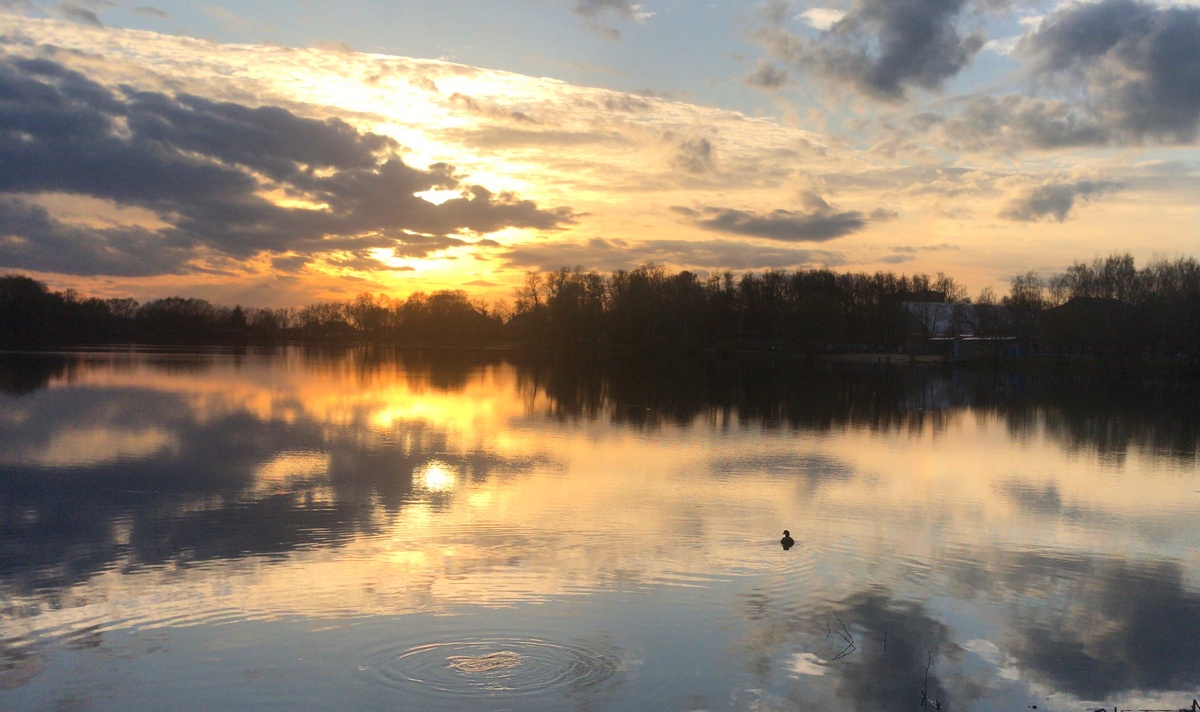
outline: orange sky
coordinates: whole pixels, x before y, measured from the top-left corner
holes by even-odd
[[[369,292],[401,297],[418,290],[463,289],[485,299],[509,298],[526,271],[578,266],[605,272],[652,263],[699,272],[830,267],[838,271],[947,272],[975,294],[986,286],[1004,294],[1009,277],[1030,270],[1049,276],[1077,261],[1129,250],[1139,262],[1200,253],[1200,156],[1196,149],[1200,80],[1183,73],[1181,108],[1158,124],[1136,112],[1125,96],[1094,89],[1075,104],[1030,88],[1019,94],[991,91],[985,81],[1033,84],[1032,69],[1060,78],[1035,49],[1065,51],[1048,27],[1088,20],[1072,5],[1021,22],[1027,27],[1048,26],[1041,37],[1025,36],[1020,67],[999,40],[977,51],[975,83],[963,89],[968,68],[926,85],[924,75],[845,75],[834,35],[814,33],[833,18],[861,16],[862,32],[885,31],[866,1],[838,9],[795,6],[783,25],[749,13],[740,36],[760,51],[752,76],[718,78],[741,88],[757,80],[758,104],[732,99],[722,108],[720,87],[703,97],[625,91],[444,61],[356,51],[220,41],[35,16],[0,15],[4,44],[1,98],[30,115],[4,114],[4,150],[12,161],[0,190],[0,271],[27,273],[53,286],[104,297],[198,296],[229,305],[292,306]],[[648,5],[638,14],[581,17],[580,33],[626,28],[607,43],[632,43],[629,33],[668,17]],[[1160,22],[1192,20],[1199,11],[1145,7]],[[768,87],[768,65],[790,69],[792,80]],[[1143,90],[1154,80],[1149,69],[1117,89]],[[1121,70],[1119,53],[1101,59]]]

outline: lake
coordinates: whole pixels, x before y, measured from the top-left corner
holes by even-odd
[[[228,352],[106,351],[0,355],[0,710],[922,710],[1050,710],[1190,708],[1200,691],[1200,476],[1196,392],[1128,377],[1103,384],[1078,377],[899,366],[753,362],[744,364],[525,361],[504,355],[283,348]],[[786,528],[797,542],[787,551],[779,543]]]

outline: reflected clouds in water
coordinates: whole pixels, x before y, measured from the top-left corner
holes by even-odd
[[[1181,554],[1145,533],[1180,519],[1161,516],[1146,497],[1123,511],[1121,488],[1088,500],[1095,480],[1021,471],[1028,455],[1013,448],[1012,468],[944,477],[921,465],[930,457],[987,457],[994,450],[922,450],[920,438],[935,440],[975,416],[996,440],[1049,437],[1053,450],[1087,449],[1101,456],[1137,450],[1184,468],[1195,463],[1196,418],[1164,392],[1131,406],[1069,401],[1075,387],[1033,377],[933,370],[692,363],[675,371],[500,362],[499,357],[398,360],[386,351],[291,351],[256,371],[253,356],[129,357],[89,366],[90,355],[0,360],[0,593],[32,596],[45,610],[60,605],[69,589],[103,574],[207,566],[256,557],[264,611],[288,610],[295,585],[316,571],[378,589],[377,603],[329,585],[314,612],[474,610],[614,591],[623,596],[669,594],[674,608],[703,604],[705,616],[737,599],[747,638],[740,660],[764,690],[783,679],[789,705],[866,710],[915,709],[923,689],[946,708],[1024,706],[1042,685],[1088,700],[1145,690],[1175,692],[1200,685],[1200,602]],[[1083,538],[1124,536],[1131,527],[1159,559],[1126,560]],[[0,684],[20,679],[33,664],[29,650],[0,643]],[[961,485],[966,512],[938,510],[937,487]],[[785,556],[762,533],[793,530],[804,544]],[[996,530],[1029,548],[991,546]],[[298,556],[296,552],[335,549],[348,557]],[[894,477],[873,477],[873,467],[896,462]],[[298,563],[289,578],[276,576],[288,558]],[[207,586],[207,567],[188,583]],[[1144,485],[1131,467],[1130,490]],[[1058,451],[1037,463],[1062,463]],[[1171,471],[1154,482],[1181,482]]]
[[[756,653],[750,658],[751,670],[763,683],[770,678],[773,669],[783,665],[790,675],[803,683],[803,690],[795,690],[793,696],[810,704],[824,698],[828,707],[867,711],[919,709],[922,691],[948,709],[979,697],[982,685],[962,673],[961,664],[966,651],[952,640],[951,629],[931,615],[922,604],[899,599],[887,589],[874,587],[832,602],[829,609],[794,611],[781,607],[774,597],[762,591],[743,600],[743,610],[754,623],[747,646]],[[780,657],[778,651],[790,649],[795,652]],[[946,682],[944,671],[951,671],[953,680]]]
[[[709,467],[714,477],[723,478],[734,478],[749,474],[765,473],[783,479],[793,479],[804,484],[807,489],[815,490],[826,484],[848,482],[856,475],[855,467],[851,464],[830,456],[813,454],[797,456],[791,453],[747,453],[711,459]]]
[[[924,607],[918,603],[896,600],[884,591],[874,590],[855,594],[840,602],[838,615],[852,631],[857,653],[845,658],[850,664],[837,667],[837,689],[841,699],[851,701],[855,710],[912,710],[921,702],[913,696],[924,689],[930,700],[938,700],[945,706],[953,706],[957,702],[938,675],[933,663],[960,657],[962,650],[950,640],[950,631],[945,625],[929,616]]]
[[[1070,586],[1067,608],[1053,607],[1019,613],[1014,626],[1016,638],[1012,653],[1020,665],[1047,683],[1088,700],[1103,700],[1114,694],[1136,691],[1194,691],[1200,682],[1200,592],[1184,586],[1181,566],[1172,562],[1130,562],[1118,560],[1089,560],[1080,565]]]
[[[1186,583],[1183,566],[1175,561],[1132,561],[1121,558],[998,549],[958,552],[945,568],[957,596],[988,597],[1014,602],[1010,619],[1005,622],[1006,639],[997,643],[1006,651],[1010,664],[1027,677],[1087,701],[1101,702],[1112,696],[1144,692],[1191,694],[1200,680],[1200,592]]]
[[[49,591],[72,586],[114,566],[129,572],[145,566],[181,565],[251,556],[282,556],[301,547],[340,545],[360,535],[376,533],[409,502],[419,499],[436,505],[453,496],[452,479],[460,475],[478,481],[529,468],[531,459],[508,460],[488,451],[455,447],[445,429],[420,421],[393,422],[385,436],[363,442],[356,427],[337,428],[308,417],[266,420],[234,406],[200,414],[187,394],[128,387],[48,389],[0,400],[7,427],[0,429],[0,585],[22,592]],[[441,463],[439,487],[429,486],[429,463]],[[289,457],[287,453],[309,453],[306,457]]]

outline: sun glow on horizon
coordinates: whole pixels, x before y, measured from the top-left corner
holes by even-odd
[[[52,193],[10,192],[17,201],[46,207],[49,220],[27,222],[5,243],[15,268],[36,273],[58,288],[115,296],[162,298],[164,288],[225,303],[285,308],[367,292],[395,294],[460,289],[486,298],[509,298],[526,273],[575,266],[605,274],[650,263],[698,274],[830,267],[844,272],[948,273],[976,295],[983,286],[1004,293],[1012,276],[1033,270],[1045,276],[1104,253],[1129,251],[1142,264],[1159,254],[1195,254],[1195,151],[1191,142],[1165,149],[1150,141],[1038,151],[962,140],[970,114],[954,114],[955,101],[897,108],[894,116],[873,115],[870,103],[850,104],[830,96],[821,104],[755,112],[650,92],[637,93],[439,60],[331,49],[212,42],[145,31],[83,26],[48,18],[0,16],[0,29],[27,42],[8,45],[13,57],[32,58],[34,47],[55,48],[53,61],[86,77],[111,102],[93,107],[113,125],[118,149],[142,126],[156,125],[153,111],[133,101],[132,87],[189,118],[198,132],[160,143],[179,161],[233,174],[223,190],[245,179],[276,212],[203,189],[169,198],[132,182],[109,197],[92,182]],[[253,138],[303,123],[304,130],[277,143]],[[1154,234],[1131,241],[1129,227],[1147,224],[1147,210],[1153,210]],[[26,78],[53,92],[58,85],[35,74]],[[175,255],[147,254],[161,245],[175,246]],[[909,125],[938,120],[918,136]],[[98,262],[89,242],[112,258]],[[73,248],[45,254],[50,242]]]

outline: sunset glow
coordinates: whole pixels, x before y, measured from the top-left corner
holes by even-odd
[[[653,263],[698,274],[827,267],[840,271],[946,272],[975,292],[990,286],[1002,295],[1016,273],[1057,273],[1076,261],[1128,251],[1141,261],[1198,254],[1200,75],[1191,68],[1160,77],[1152,56],[1189,57],[1200,44],[1200,9],[1190,3],[1112,0],[1091,4],[1060,2],[915,4],[906,23],[875,0],[819,6],[798,2],[689,4],[561,1],[544,8],[502,2],[482,12],[510,22],[510,33],[454,35],[448,18],[422,13],[429,26],[367,19],[356,2],[344,9],[364,22],[354,29],[331,9],[310,8],[303,16],[236,22],[240,6],[205,14],[174,0],[150,9],[12,2],[0,19],[6,92],[49,91],[59,98],[4,126],[9,174],[0,190],[0,267],[89,295],[146,299],[174,294],[263,306],[290,306],[370,292],[402,298],[413,292],[461,288],[486,301],[510,298],[526,272],[578,266],[603,273]],[[67,104],[93,118],[67,130],[72,148],[43,128]],[[1071,45],[1072,28],[1096,28],[1117,21],[1109,49]],[[62,150],[93,152],[68,176],[51,168]],[[138,156],[147,139],[162,149],[157,167]],[[553,36],[542,55],[526,51],[533,37]],[[685,34],[706,43],[681,49]]]

